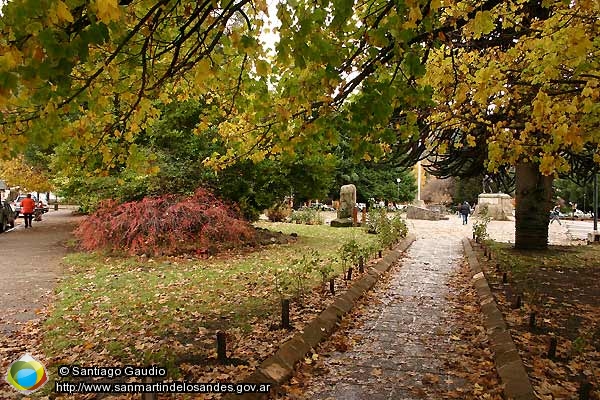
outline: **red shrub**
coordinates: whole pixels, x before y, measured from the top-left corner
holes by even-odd
[[[191,196],[182,198],[170,195],[153,198],[145,198],[141,201],[119,204],[111,200],[103,202],[95,213],[87,217],[80,225],[75,232],[81,242],[81,246],[87,250],[107,249],[124,251],[130,254],[171,255],[189,252],[204,252],[220,248],[236,246],[254,241],[255,234],[254,229],[248,222],[243,220],[238,210],[226,204],[209,191],[200,188]]]

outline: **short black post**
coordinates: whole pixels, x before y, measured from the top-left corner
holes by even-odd
[[[488,252],[487,246],[484,245],[483,248],[483,253],[484,257],[487,257],[487,250]]]
[[[556,357],[557,341],[556,337],[551,337],[550,343],[547,355],[548,358],[553,359]]]
[[[592,389],[592,385],[590,381],[584,380],[581,384],[580,388],[579,389],[579,400],[589,400],[590,398],[590,394]]]
[[[518,309],[521,308],[522,300],[521,295],[517,295],[512,304],[512,308],[514,309]]]
[[[331,294],[334,295],[335,295],[335,285],[334,278],[331,278],[329,282],[329,289]]]
[[[218,331],[217,334],[217,359],[220,364],[226,364],[227,362],[226,347],[226,333],[222,331]]]
[[[378,257],[381,258],[382,258],[382,250],[379,250],[378,253]]]
[[[282,320],[282,328],[285,329],[290,329],[290,303],[289,299],[283,299],[282,302],[282,312],[281,316]]]
[[[496,263],[496,271],[499,272],[501,271],[501,265],[500,263]]]
[[[352,278],[352,274],[353,268],[351,267],[348,268],[347,276],[347,280],[350,281]]]
[[[529,328],[531,329],[535,329],[536,325],[536,312],[531,312],[529,316]]]
[[[491,249],[488,249],[488,261],[491,261],[493,258]]]
[[[364,272],[364,258],[365,257],[361,256],[359,258],[359,272],[362,273]]]
[[[508,282],[508,277],[507,272],[504,272],[503,275],[502,279],[502,283],[505,284]]]

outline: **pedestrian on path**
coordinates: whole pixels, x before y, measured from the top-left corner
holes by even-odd
[[[471,211],[471,208],[468,202],[466,201],[460,206],[460,210],[459,210],[462,217],[463,225],[467,224],[468,222],[468,217]]]
[[[27,194],[27,197],[21,201],[21,212],[23,213],[25,222],[25,228],[28,228],[32,226],[33,215],[36,207],[35,201],[32,198],[31,194]]]
[[[558,205],[554,207],[551,213],[550,222],[551,225],[555,220],[560,224],[558,225],[562,225],[560,221],[559,215],[560,211],[560,207]]]

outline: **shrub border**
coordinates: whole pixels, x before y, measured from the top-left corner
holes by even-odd
[[[337,295],[333,303],[323,311],[300,331],[289,340],[282,344],[276,352],[261,363],[256,369],[243,383],[271,383],[271,393],[276,388],[290,379],[294,372],[294,365],[303,359],[311,350],[328,337],[336,330],[341,320],[353,307],[355,302],[371,289],[383,273],[387,272],[390,268],[404,253],[416,238],[414,234],[410,234],[405,238],[374,265],[370,268],[368,272],[355,281],[344,293]],[[247,393],[242,395],[229,394],[223,397],[226,400],[242,399],[247,400],[269,399],[269,394]]]
[[[478,293],[486,331],[490,342],[490,347],[494,354],[494,360],[497,371],[504,385],[503,390],[506,399],[517,400],[535,400],[536,398],[526,370],[505,322],[503,315],[499,309],[491,291],[480,264],[468,238],[462,240],[465,253],[472,275],[471,283]]]

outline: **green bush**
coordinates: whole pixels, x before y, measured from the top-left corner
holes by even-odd
[[[354,266],[358,264],[359,259],[362,254],[361,252],[361,248],[356,240],[352,239],[342,245],[339,252],[342,263],[344,270],[349,266]]]
[[[388,247],[401,238],[405,238],[408,233],[408,228],[400,213],[395,213],[391,220],[388,216],[386,210],[381,208],[377,209],[371,208],[367,216],[367,220],[365,226],[365,230],[369,233],[373,233],[378,235],[378,241],[381,247]]]
[[[314,225],[324,225],[324,219],[320,211],[314,209],[308,208],[293,211],[290,217],[290,222],[299,224]]]
[[[489,235],[487,231],[487,227],[490,221],[491,221],[491,217],[486,213],[485,213],[480,216],[476,217],[476,221],[473,225],[473,237],[479,244],[487,239],[488,239]]]
[[[403,238],[407,236],[408,232],[408,228],[405,221],[401,216],[402,215],[399,212],[395,213],[391,221],[391,223],[396,239]]]
[[[381,229],[386,229],[385,225],[389,223],[387,216],[386,210],[382,208],[378,208],[370,207],[370,208],[367,214],[367,220],[365,226],[365,230],[369,233],[374,234],[378,234],[383,230]]]

